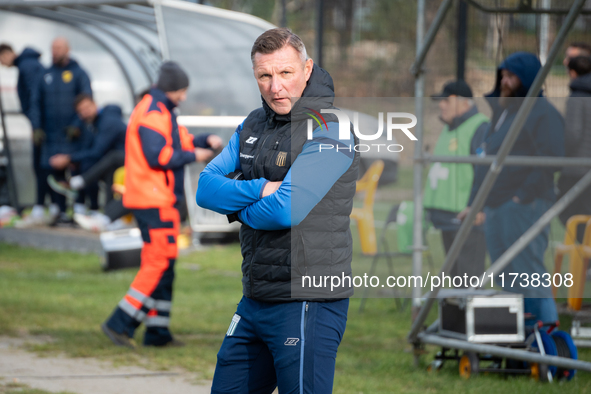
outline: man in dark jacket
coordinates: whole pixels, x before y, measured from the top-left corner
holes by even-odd
[[[563,60],[563,64],[568,70],[568,65],[571,59],[581,56],[585,56],[587,57],[591,56],[591,45],[584,42],[571,42],[568,46],[565,51],[565,56]]]
[[[0,64],[9,67],[16,66],[19,71],[17,86],[17,91],[23,114],[33,123],[31,112],[35,96],[41,79],[46,70],[39,61],[40,53],[33,49],[26,47],[18,57],[11,46],[5,44],[0,44]],[[50,193],[47,183],[47,173],[40,168],[41,148],[43,141],[43,132],[39,129],[33,129],[33,167],[36,178],[37,194],[36,203],[30,215],[23,221],[18,224],[44,224],[46,220],[44,209],[46,195]]]
[[[78,126],[82,131],[82,137],[85,141],[83,149],[67,154],[58,154],[50,157],[50,165],[56,170],[62,170],[72,163],[77,164],[77,173],[84,173],[91,169],[99,160],[112,153],[115,157],[120,156],[119,160],[114,159],[116,165],[108,167],[111,169],[98,178],[104,179],[107,186],[107,202],[113,198],[111,190],[113,173],[118,167],[123,165],[125,144],[125,136],[127,125],[123,122],[121,108],[116,105],[108,105],[99,109],[90,95],[83,93],[76,98],[75,107],[80,119]],[[84,188],[91,200],[90,210],[99,210],[97,198],[98,191],[97,179],[86,179]],[[56,183],[53,179],[50,184],[58,193],[61,191],[55,189]],[[83,200],[77,202],[83,203]]]
[[[90,80],[86,72],[80,67],[76,61],[70,58],[68,41],[64,38],[56,38],[52,45],[52,54],[53,64],[44,75],[39,85],[39,93],[34,101],[31,112],[33,128],[44,130],[44,143],[41,155],[41,167],[47,169],[60,181],[66,178],[63,170],[54,170],[49,163],[49,158],[59,153],[68,154],[80,149],[80,129],[76,127],[77,117],[74,106],[74,101],[77,96],[83,93],[92,95]],[[52,193],[53,202],[58,204],[62,217],[65,215],[65,197],[56,193]]]
[[[6,44],[0,44],[0,64],[7,67],[17,66],[19,73],[17,87],[17,91],[21,106],[22,112],[30,119],[30,113],[32,100],[34,92],[40,79],[43,75],[45,70],[39,61],[40,53],[31,48],[25,48],[20,55],[17,56],[12,47]]]
[[[568,69],[571,80],[569,87],[571,91],[566,107],[565,130],[565,152],[567,157],[591,157],[591,56],[579,56],[571,59],[568,64]],[[591,215],[591,187],[588,188],[559,215],[560,219],[564,225],[570,217],[577,214],[586,215]],[[584,167],[564,167],[558,183],[558,187],[561,197],[581,179],[589,169]],[[584,226],[580,226],[577,232],[577,238],[579,242],[583,241]]]
[[[331,291],[330,286],[312,294],[305,285],[307,276],[330,274],[341,277],[351,277],[352,240],[349,223],[358,172],[359,156],[351,147],[357,139],[339,140],[339,123],[324,112],[325,122],[307,139],[306,123],[311,114],[333,108],[334,90],[332,79],[328,73],[308,59],[302,40],[285,27],[267,31],[257,38],[251,51],[254,72],[263,100],[263,107],[253,111],[237,129],[226,148],[201,172],[197,194],[197,205],[230,216],[231,220],[241,220],[240,238],[242,251],[243,295],[220,349],[211,393],[273,392],[274,388],[286,393],[331,393],[337,350],[345,330],[349,297],[354,293],[350,283]],[[319,151],[321,143],[341,148]]]
[[[506,250],[546,212],[555,200],[553,176],[556,169],[544,167],[530,167],[504,166],[485,203],[485,231],[487,247],[492,261],[496,261]],[[517,113],[541,66],[537,57],[531,53],[517,52],[506,58],[498,68],[495,90],[487,96],[493,111],[492,121],[485,135],[481,149],[482,155],[496,155]],[[507,291],[525,294],[524,304],[525,312],[534,315],[536,321],[553,322],[559,318],[550,288],[540,285],[536,287],[534,283],[536,277],[541,281],[546,271],[544,264],[544,254],[548,244],[548,226],[504,269],[504,284],[498,276],[495,281]],[[564,121],[559,112],[540,94],[515,143],[510,154],[522,156],[564,156]],[[474,198],[488,170],[489,166],[476,166],[473,186],[468,205],[472,204]],[[510,274],[526,274],[511,286],[514,278]],[[465,217],[468,207],[459,217]]]

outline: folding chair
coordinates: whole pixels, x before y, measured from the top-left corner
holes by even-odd
[[[377,253],[376,237],[373,211],[375,194],[379,180],[384,168],[384,162],[381,160],[375,160],[367,170],[361,179],[357,181],[356,192],[365,192],[363,207],[359,208],[353,208],[350,216],[357,224],[362,253],[365,255],[373,255]]]
[[[573,274],[573,286],[568,289],[568,304],[571,309],[576,310],[580,310],[582,306],[582,300],[586,278],[586,273],[591,255],[591,215],[574,215],[567,220],[564,242],[556,248],[554,274],[559,274],[561,273],[563,258],[565,254],[569,254],[569,272]],[[586,225],[582,244],[578,244],[576,239],[578,226],[583,224]],[[554,285],[554,275],[551,278],[553,295],[555,299],[557,295],[557,289]]]

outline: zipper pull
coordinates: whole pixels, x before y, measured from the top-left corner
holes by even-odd
[[[273,150],[277,150],[279,144],[279,140],[276,140],[273,147]]]
[[[309,304],[307,302],[305,306],[305,311],[308,312],[308,308]]]

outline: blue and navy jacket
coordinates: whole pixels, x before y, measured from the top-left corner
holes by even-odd
[[[307,123],[313,118],[307,113],[319,112],[325,108],[333,108],[334,90],[332,79],[326,71],[315,65],[302,97],[287,115],[276,114],[263,99],[263,107],[253,111],[237,129],[220,155],[213,159],[200,174],[196,199],[199,206],[226,215],[235,214],[242,223],[240,234],[242,255],[243,293],[246,297],[265,302],[286,302],[302,300],[326,300],[350,297],[354,289],[344,286],[332,290],[302,288],[302,276],[351,275],[352,241],[349,224],[360,159],[354,148],[358,140],[351,134],[347,140],[339,140],[339,125],[335,117],[325,115],[323,125],[315,129],[311,140],[307,140]],[[263,198],[261,193],[268,181],[282,181],[277,192]]]
[[[484,136],[481,152],[487,155],[496,155],[519,109],[541,66],[536,56],[525,52],[518,52],[509,56],[499,66],[494,90],[486,97],[493,111],[492,121]],[[540,93],[509,155],[532,156],[564,156],[564,120],[560,113]],[[543,168],[512,166],[504,166],[495,183],[486,201],[485,206],[497,207],[517,196],[521,203],[528,204],[538,197],[551,201],[555,200],[554,183],[554,173],[558,168]],[[521,87],[516,93],[516,98],[511,98],[505,106],[499,104],[501,73],[503,68],[513,73],[521,80]],[[473,200],[490,166],[475,166],[474,182],[468,205],[472,204]]]
[[[61,153],[70,154],[80,147],[78,142],[67,139],[66,130],[67,126],[75,126],[78,118],[74,106],[74,100],[81,93],[92,95],[91,84],[88,75],[78,64],[75,60],[70,59],[67,65],[63,67],[54,64],[48,69],[39,82],[39,89],[32,106],[31,113],[31,121],[34,128],[42,128],[45,132],[46,138],[42,147],[41,165],[46,168],[50,168],[49,159],[53,155]]]
[[[78,124],[90,140],[90,143],[85,143],[85,149],[74,152],[70,154],[71,161],[79,163],[84,162],[90,165],[94,164],[110,151],[115,150],[124,151],[125,147],[125,138],[127,126],[122,119],[122,111],[120,107],[116,105],[108,105],[100,109],[93,123],[89,125],[80,120]]]
[[[32,102],[37,92],[39,82],[45,71],[45,69],[39,61],[40,53],[33,49],[29,48],[25,48],[21,54],[15,59],[14,64],[18,69],[19,73],[17,85],[17,91],[21,105],[22,111],[27,118],[31,119],[31,113]]]

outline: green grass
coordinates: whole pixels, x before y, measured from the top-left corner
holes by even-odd
[[[36,389],[32,389],[28,387],[28,385],[17,382],[4,383],[0,380],[0,394],[73,394],[66,392],[52,393],[47,391]]]
[[[30,349],[49,356],[61,352],[71,356],[96,357],[112,361],[115,365],[128,364],[142,365],[157,371],[178,367],[197,373],[204,379],[212,379],[218,349],[241,295],[240,272],[240,251],[237,245],[218,247],[180,257],[176,271],[175,296],[171,330],[189,345],[184,348],[127,350],[112,346],[100,331],[99,324],[107,318],[132,281],[136,270],[102,273],[97,256],[41,251],[0,244],[0,335],[49,335],[55,340],[45,345],[29,345]],[[364,313],[358,313],[359,299],[352,299],[346,333],[339,349],[335,379],[335,393],[496,393],[503,392],[528,393],[591,392],[591,374],[578,373],[573,382],[549,385],[537,383],[526,377],[504,377],[497,375],[480,375],[468,381],[459,379],[456,362],[448,362],[440,372],[428,373],[426,369],[436,348],[428,347],[429,354],[422,357],[419,365],[415,366],[405,338],[410,326],[411,317],[409,309],[397,310],[393,299],[369,299]],[[591,351],[581,351],[581,358],[591,360]],[[19,391],[29,393],[42,393],[38,391]],[[436,317],[433,309],[431,319]]]

